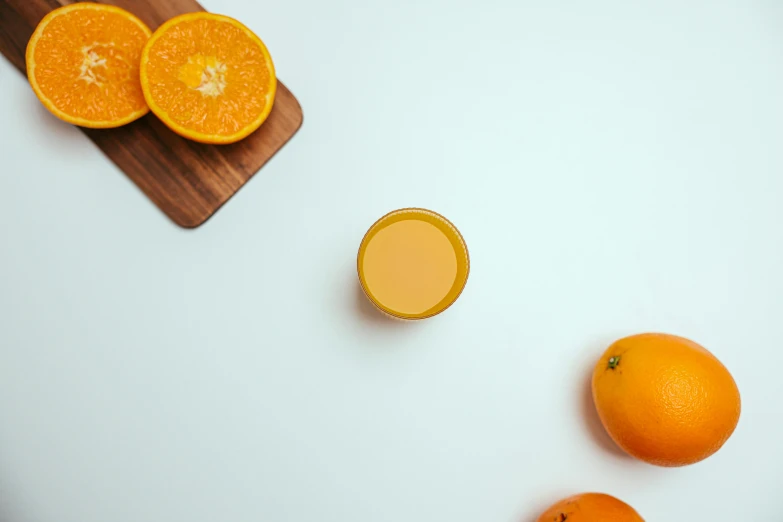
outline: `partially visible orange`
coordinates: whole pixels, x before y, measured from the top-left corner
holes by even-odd
[[[621,339],[610,346],[595,366],[592,381],[593,396],[599,416],[609,434],[619,446],[632,456],[655,465],[672,467],[693,464],[706,458],[718,451],[733,433],[739,421],[741,406],[739,390],[730,373],[719,360],[699,344],[681,337],[665,334],[642,334]]]
[[[139,80],[139,63],[143,47],[151,35],[150,29],[140,20],[129,12],[114,6],[89,3],[77,3],[52,11],[42,20],[29,41],[26,56],[28,78],[35,93],[46,108],[59,118],[69,123],[89,128],[113,128],[129,123],[145,115],[149,110],[143,96]]]
[[[204,143],[225,144],[239,141],[253,132],[266,120],[273,106],[277,84],[273,62],[265,45],[252,31],[236,20],[224,16],[201,12],[183,15],[172,19],[158,29],[144,48],[141,61],[141,82],[145,98],[153,112],[171,129],[184,137]]]
[[[553,505],[538,518],[537,522],[644,522],[640,515],[629,505],[609,495],[598,493],[586,493],[567,498]]]

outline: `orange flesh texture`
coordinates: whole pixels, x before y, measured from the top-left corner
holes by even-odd
[[[148,110],[139,81],[139,66],[142,49],[152,33],[142,23],[117,10],[96,9],[83,4],[76,4],[81,8],[66,11],[50,20],[31,49],[28,58],[29,75],[42,101],[57,115],[65,119],[69,116],[75,119],[72,123],[90,126],[90,122],[109,124],[145,114]]]
[[[448,238],[439,228],[430,223],[415,219],[407,219],[390,224],[378,231],[367,244],[363,260],[364,279],[368,292],[382,305],[394,311],[404,314],[421,314],[433,308],[448,295],[455,283],[458,269],[456,252]]]
[[[275,77],[271,60],[263,45],[246,30],[228,21],[211,18],[187,18],[165,29],[159,37],[153,39],[147,52],[146,81],[149,99],[155,113],[184,130],[189,130],[207,136],[230,137],[241,133],[249,127],[260,125],[259,117],[270,108],[274,98]]]
[[[622,501],[608,495],[596,493],[588,493],[575,496],[562,500],[551,507],[540,516],[537,522],[644,522],[640,515],[631,507]]]
[[[608,349],[595,367],[593,378],[593,393],[599,415],[608,432],[618,445],[631,455],[652,464],[671,467],[691,464],[707,458],[718,450],[732,434],[739,420],[741,407],[739,390],[732,376],[719,360],[704,348],[692,341],[676,336],[661,334],[643,334],[619,340]],[[619,361],[614,369],[609,368],[609,359],[619,356]]]

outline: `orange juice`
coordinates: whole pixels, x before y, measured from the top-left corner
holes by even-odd
[[[439,214],[423,209],[402,209],[386,215],[373,225],[367,233],[360,247],[358,259],[358,271],[361,284],[369,299],[383,312],[402,319],[422,319],[438,314],[447,308],[458,298],[467,280],[469,269],[469,261],[467,248],[462,237],[453,224]]]

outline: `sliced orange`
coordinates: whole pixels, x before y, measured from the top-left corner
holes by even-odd
[[[153,35],[143,50],[141,62],[141,83],[145,98],[152,111],[171,129],[184,137],[204,143],[225,144],[237,142],[258,129],[268,116],[273,106],[277,83],[273,62],[265,45],[252,31],[239,22],[229,17],[202,12],[179,16],[162,25]]]
[[[129,123],[145,115],[149,110],[144,99],[139,79],[139,63],[142,50],[152,33],[144,23],[129,12],[113,6],[89,3],[78,3],[54,10],[41,21],[28,44],[26,56],[28,78],[34,91],[45,107],[61,120],[80,126],[94,128],[113,128]]]

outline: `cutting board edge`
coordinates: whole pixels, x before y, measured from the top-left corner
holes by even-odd
[[[233,194],[222,203],[202,218],[195,220],[191,223],[177,220],[155,203],[156,207],[174,223],[178,226],[185,229],[192,230],[201,226],[208,221],[232,199],[247,186],[258,173],[262,169],[282,150],[289,144],[298,133],[302,126],[304,121],[304,115],[302,107],[297,98],[291,93],[293,99],[297,105],[298,123],[296,127],[285,142],[248,178]]]

